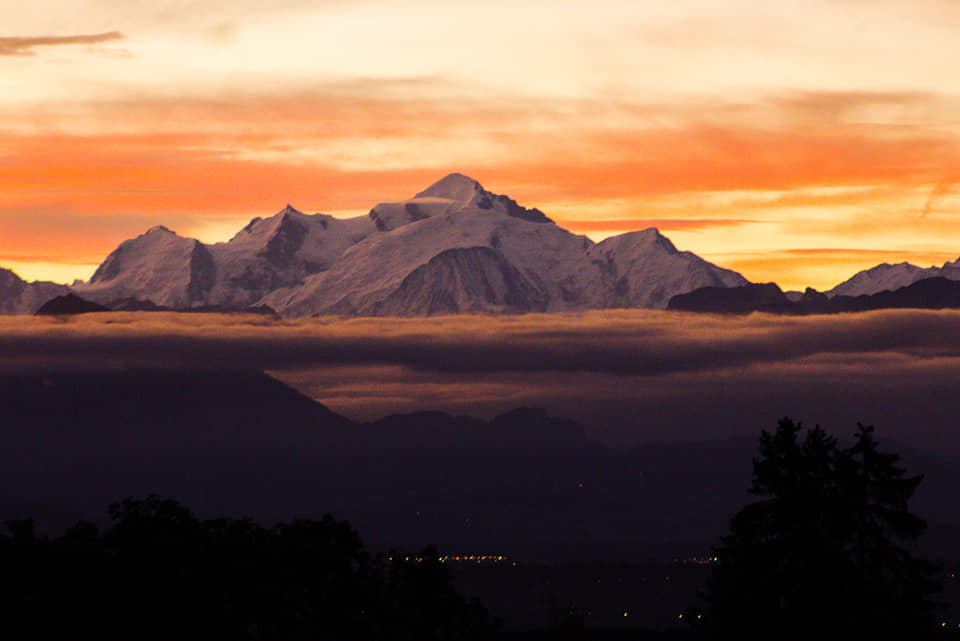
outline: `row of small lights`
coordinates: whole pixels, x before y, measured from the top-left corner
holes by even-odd
[[[673,561],[676,564],[681,564],[710,565],[718,562],[718,557],[714,556],[705,557],[696,556],[692,557],[689,557],[685,559],[674,558]]]
[[[507,561],[508,557],[501,555],[448,555],[439,557],[440,562],[488,562],[499,563]],[[713,564],[719,560],[714,556],[712,557],[691,557],[684,559],[674,558],[672,563],[686,565],[686,564],[705,565]],[[404,561],[414,561],[421,562],[425,558],[419,557],[404,556]],[[389,560],[394,560],[394,557],[389,557]]]
[[[485,563],[500,563],[508,561],[507,556],[497,555],[450,555],[438,557],[438,560],[443,563],[450,562],[462,562]],[[420,563],[426,560],[432,560],[424,557],[410,556],[403,557],[404,562],[415,562]],[[393,561],[395,557],[388,557],[388,560]],[[516,565],[515,561],[512,565]]]
[[[455,562],[474,562],[478,563],[487,562],[500,563],[506,561],[507,557],[499,555],[466,555],[462,556],[458,555],[439,557],[442,562],[452,561]]]

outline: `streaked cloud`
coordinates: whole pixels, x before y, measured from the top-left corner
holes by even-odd
[[[105,33],[61,36],[8,37],[0,37],[0,56],[30,56],[36,53],[35,49],[55,46],[72,45],[93,45],[125,39],[124,34],[114,31]]]
[[[960,183],[960,173],[942,177],[938,183],[932,188],[925,202],[920,214],[923,217],[930,215],[954,190],[957,184]]]
[[[829,110],[836,101],[861,105],[887,104],[891,98],[826,94],[795,99],[718,104],[714,98],[642,106],[585,100],[568,101],[423,98],[420,92],[457,91],[456,86],[435,78],[410,79],[411,85],[382,82],[382,92],[371,97],[364,82],[327,84],[314,91],[272,96],[240,94],[219,100],[159,99],[40,107],[30,113],[7,110],[8,132],[0,138],[0,151],[13,165],[6,191],[77,188],[64,165],[83,166],[88,190],[117,191],[109,172],[131,166],[143,167],[144,178],[128,189],[191,191],[191,180],[160,179],[179,157],[186,173],[203,162],[217,163],[217,171],[252,162],[276,167],[295,166],[304,174],[326,168],[358,174],[391,170],[417,175],[454,168],[503,185],[500,189],[543,208],[556,201],[644,197],[701,192],[738,192],[744,198],[727,203],[722,219],[739,209],[782,206],[853,204],[882,196],[882,190],[943,183],[945,175],[960,173],[960,140],[942,126],[960,104],[937,97],[926,100],[927,121],[825,123],[810,114],[818,100]],[[366,201],[422,189],[422,183],[399,184],[382,194],[368,193]],[[800,189],[831,186],[848,188],[847,193],[796,192]],[[751,199],[750,190],[781,191],[776,200]],[[39,156],[63,148],[64,161]],[[294,199],[278,187],[278,201]],[[317,205],[337,210],[342,203]]]
[[[632,231],[655,227],[661,231],[688,230],[700,230],[718,227],[737,226],[750,223],[755,223],[760,221],[745,219],[722,219],[718,218],[688,219],[591,219],[575,220],[555,219],[558,225],[576,232],[603,231],[619,232]]]

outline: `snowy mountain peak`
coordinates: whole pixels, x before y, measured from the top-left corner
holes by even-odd
[[[646,252],[656,250],[669,254],[675,254],[679,253],[674,244],[655,227],[651,227],[643,230],[623,233],[606,239],[599,244],[605,247],[615,247],[622,250],[629,247]]]
[[[277,214],[265,220],[273,234],[282,233],[286,230],[304,228],[309,222],[311,217],[293,208],[289,205]]]
[[[284,208],[275,214],[266,218],[258,217],[253,218],[244,228],[233,237],[230,242],[243,242],[243,238],[273,236],[283,229],[295,224],[299,221],[304,221],[312,217],[310,217],[287,204]]]
[[[209,250],[196,239],[181,237],[165,227],[157,226],[140,236],[122,243],[110,254],[98,268],[88,283],[72,288],[82,297],[104,305],[128,298],[145,298],[158,305],[175,308],[189,307],[202,301],[215,281],[215,269]]]
[[[193,239],[181,237],[163,225],[157,225],[135,238],[123,242],[104,260],[90,279],[89,284],[93,284],[113,280],[136,265],[140,269],[151,269],[144,265],[161,265],[168,254],[190,254],[199,242]]]
[[[938,276],[954,279],[960,278],[960,272],[955,267],[948,263],[941,268],[934,267],[924,268],[905,262],[894,264],[882,263],[858,273],[824,293],[831,297],[839,295],[851,296],[872,295],[884,291],[893,291],[910,285],[920,280]]]
[[[690,252],[677,250],[673,243],[653,227],[644,230],[625,233],[607,238],[589,249],[589,253],[602,268],[606,276],[612,283],[615,306],[665,308],[672,296],[704,287],[737,287],[749,283],[742,275],[713,265]]]
[[[640,231],[635,232],[641,244],[645,244],[652,247],[657,247],[670,253],[677,253],[678,251],[673,243],[655,227],[651,227]]]
[[[278,214],[283,217],[292,216],[304,216],[305,214],[296,209],[288,203]]]
[[[508,196],[495,194],[486,190],[476,180],[459,173],[453,173],[446,176],[409,200],[391,203],[380,203],[370,211],[369,216],[379,232],[387,232],[411,223],[438,216],[446,216],[468,211],[480,211],[503,215],[535,223],[553,223],[550,219],[538,209],[526,209]]]
[[[466,204],[476,199],[478,195],[485,193],[485,191],[478,181],[459,173],[451,173],[416,195],[415,198],[440,198],[462,202]]]

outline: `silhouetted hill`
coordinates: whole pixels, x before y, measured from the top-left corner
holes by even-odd
[[[884,291],[877,294],[853,297],[837,296],[830,299],[831,308],[837,311],[862,311],[892,308],[945,309],[960,308],[960,282],[941,277],[935,277],[921,280],[902,288],[892,291]]]
[[[88,313],[109,311],[111,310],[107,307],[82,298],[72,293],[54,297],[42,305],[35,313],[35,315],[67,315]]]
[[[11,499],[70,508],[91,515],[121,496],[156,494],[176,497],[194,507],[200,515],[249,515],[266,522],[331,513],[355,523],[374,545],[421,545],[433,541],[447,551],[506,553],[530,558],[635,559],[703,552],[725,530],[728,517],[746,502],[755,438],[684,444],[648,444],[624,453],[587,440],[583,425],[533,409],[514,410],[489,421],[434,412],[391,416],[372,423],[355,423],[261,373],[137,370],[85,375],[9,376],[0,378],[0,487]],[[918,492],[918,507],[933,520],[952,521],[960,511],[955,466],[925,460],[922,467],[906,456],[907,469],[929,474]]]
[[[69,506],[91,513],[121,495],[156,492],[190,501],[201,511],[254,515],[268,520],[321,514],[330,511],[361,523],[372,523],[371,536],[422,543],[449,534],[452,541],[463,540],[482,527],[475,539],[486,539],[502,525],[506,514],[537,539],[550,533],[547,523],[524,524],[534,511],[558,513],[576,475],[578,453],[590,450],[577,423],[549,418],[543,411],[517,411],[490,422],[436,413],[389,417],[374,424],[354,423],[263,374],[233,372],[139,371],[78,375],[0,376],[0,405],[5,411],[0,431],[0,477],[4,488],[16,488],[19,499]],[[552,497],[543,506],[537,504],[540,496]],[[555,421],[557,438],[549,433]]]
[[[670,310],[709,313],[746,314],[753,312],[762,312],[780,314],[829,314],[887,309],[960,309],[960,282],[941,277],[931,277],[893,291],[883,291],[872,295],[850,296],[837,295],[829,298],[816,290],[808,288],[799,301],[790,301],[775,283],[727,288],[706,287],[673,297],[667,305]]]
[[[668,303],[668,309],[679,311],[744,314],[756,311],[762,311],[770,313],[793,313],[795,306],[774,282],[764,284],[751,284],[731,288],[709,287],[701,288],[688,293],[675,296]]]
[[[365,425],[358,425],[355,429],[368,435],[365,441],[368,447],[433,450],[465,447],[497,450],[522,448],[550,449],[583,448],[587,444],[584,426],[576,422],[551,416],[542,408],[519,408],[496,417],[488,422],[468,416],[456,416],[436,411],[424,411],[400,415],[392,415]]]

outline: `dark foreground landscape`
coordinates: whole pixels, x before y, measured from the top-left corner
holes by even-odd
[[[725,638],[698,630],[702,591],[717,564],[711,559],[686,559],[655,563],[551,563],[442,555],[431,545],[417,552],[392,551],[373,553],[349,524],[329,517],[276,524],[266,529],[250,519],[217,518],[201,521],[179,502],[153,496],[111,504],[109,525],[101,530],[95,523],[80,521],[56,538],[36,533],[31,521],[7,521],[7,535],[0,535],[0,553],[6,579],[2,588],[5,628],[17,638],[52,638],[92,632],[104,639],[138,638],[235,639],[636,639]],[[939,568],[935,578],[943,587],[935,607],[941,634],[957,635],[953,624],[960,600],[956,563]],[[901,638],[924,638],[919,632]]]
[[[381,588],[409,569],[406,559],[432,563],[451,575],[436,588],[464,607],[468,619],[473,598],[489,612],[492,633],[537,638],[537,630],[570,635],[607,630],[603,638],[635,638],[638,630],[667,635],[691,632],[685,620],[714,564],[711,557],[733,514],[750,500],[751,460],[758,446],[755,436],[700,443],[648,444],[621,451],[589,440],[584,426],[535,409],[518,409],[488,421],[433,412],[393,416],[361,424],[338,415],[266,375],[240,372],[138,370],[113,373],[5,376],[0,384],[0,403],[5,409],[0,431],[1,519],[35,519],[34,527],[14,524],[13,540],[63,536],[70,545],[87,545],[102,533],[105,547],[72,572],[67,596],[106,579],[99,554],[112,559],[118,525],[146,503],[116,503],[120,498],[158,496],[184,509],[190,524],[205,523],[206,535],[231,549],[230,536],[280,537],[315,528],[350,528]],[[945,584],[937,620],[954,628],[960,623],[960,597],[954,577],[960,550],[958,464],[904,450],[907,470],[925,475],[909,505],[931,525],[918,542],[917,552],[942,564],[936,576]],[[231,562],[232,571],[242,574],[245,561]],[[110,518],[103,513],[107,504],[116,504]],[[285,543],[275,548],[294,554]]]

